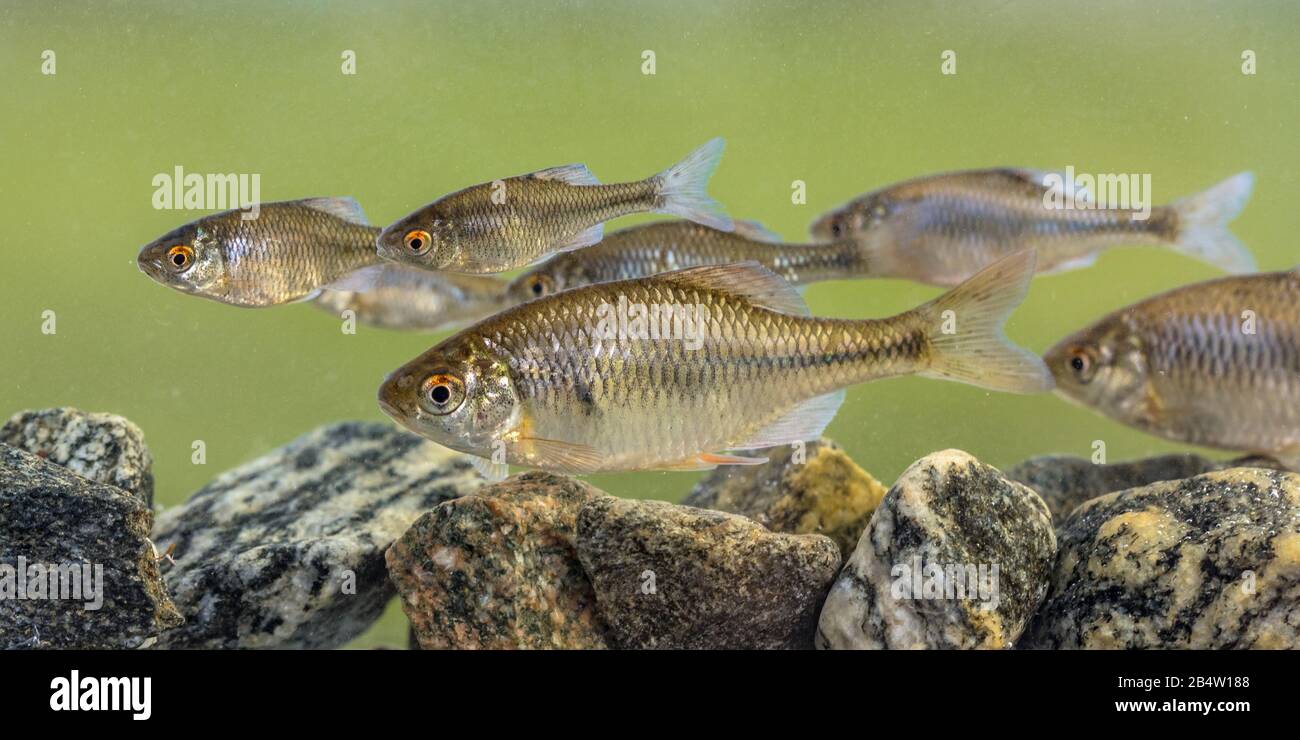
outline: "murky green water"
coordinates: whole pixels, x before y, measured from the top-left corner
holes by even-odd
[[[1256,194],[1232,230],[1251,246],[1264,270],[1297,264],[1300,91],[1295,8],[1283,3],[1101,3],[1079,8],[1031,3],[641,3],[293,3],[153,3],[86,10],[12,1],[0,9],[0,148],[1,236],[0,416],[25,408],[68,405],[123,414],[144,428],[155,459],[158,500],[174,506],[213,476],[323,423],[350,418],[381,420],[373,395],[382,376],[440,338],[367,329],[346,336],[338,320],[306,304],[251,312],[188,297],[153,284],[133,264],[139,246],[198,214],[152,208],[153,177],[182,165],[189,172],[258,173],[265,201],[320,195],[354,195],[379,225],[462,185],[582,160],[604,181],[629,180],[660,170],[713,135],[725,136],[729,147],[710,190],[736,217],[758,219],[788,239],[801,239],[814,216],[854,195],[894,181],[942,170],[1004,165],[1152,174],[1156,203],[1191,193],[1245,168],[1257,172]],[[999,467],[1042,453],[1090,454],[1098,439],[1112,461],[1177,448],[1049,396],[1007,396],[949,383],[909,378],[855,387],[827,433],[885,483],[925,452],[958,446]],[[1170,251],[1124,247],[1106,253],[1093,269],[1039,279],[1008,329],[1014,339],[1037,351],[1111,309],[1216,272]],[[936,295],[938,290],[893,280],[813,285],[806,294],[813,313],[856,318],[897,313]],[[593,483],[619,495],[677,500],[697,475],[649,473],[595,476]],[[392,612],[363,643],[401,640],[402,618]],[[942,51],[956,51],[957,75],[940,74]],[[1259,73],[1242,74],[1242,50],[1255,51]],[[207,465],[191,464],[193,441],[206,442]],[[642,51],[656,52],[656,75],[642,75]],[[790,202],[794,180],[807,183],[807,204]],[[343,50],[356,52],[357,74],[341,73]],[[40,73],[46,49],[56,52],[56,75]],[[44,311],[54,311],[57,334],[42,333]]]

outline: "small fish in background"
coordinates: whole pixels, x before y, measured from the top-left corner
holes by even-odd
[[[429,269],[473,273],[497,273],[530,264],[553,253],[578,249],[601,241],[604,222],[620,216],[650,212],[677,215],[721,230],[731,229],[731,221],[704,190],[718,163],[725,143],[716,137],[667,170],[639,182],[601,185],[583,164],[567,165],[470,187],[443,197],[385,228],[376,243],[381,257]]]
[[[361,291],[338,291],[326,289],[314,301],[315,305],[338,316],[345,310],[353,311],[358,321],[373,326],[389,329],[431,332],[452,328],[482,319],[506,306],[505,282],[495,277],[426,271],[390,263],[381,266],[368,289]]]
[[[313,198],[261,204],[258,217],[244,220],[242,210],[231,210],[199,218],[166,234],[142,248],[137,257],[138,268],[159,283],[182,292],[241,307],[265,307],[309,299],[329,284],[342,288],[366,286],[371,276],[363,269],[380,262],[373,245],[379,230],[368,224],[358,203],[350,198]]]
[[[1049,390],[1052,380],[1040,358],[1011,344],[1001,330],[1006,317],[1023,299],[1034,270],[1034,255],[1028,251],[1002,260],[959,287],[912,311],[878,320],[813,319],[795,288],[755,263],[693,268],[644,278],[591,285],[515,306],[459,332],[392,373],[378,390],[378,402],[386,414],[405,427],[444,446],[472,455],[477,468],[491,478],[503,477],[508,464],[572,473],[643,470],[702,470],[729,464],[759,464],[765,459],[734,456],[721,451],[766,448],[818,438],[840,408],[847,385],[911,374],[954,380],[1000,391],[1030,393]],[[679,316],[689,307],[698,323],[691,329],[652,317],[639,326],[610,324],[614,306],[671,307]]]
[[[1138,210],[1102,207],[1051,208],[1045,198],[1086,206],[1092,196],[1067,181],[1063,186],[1050,185],[1049,173],[1026,169],[989,169],[933,175],[899,183],[860,197],[818,219],[810,229],[815,237],[826,240],[853,237],[861,241],[876,276],[902,278],[939,286],[953,286],[1005,255],[1029,248],[1036,249],[1040,274],[1089,267],[1104,248],[1124,244],[1164,245],[1232,273],[1254,272],[1256,263],[1248,250],[1226,228],[1248,201],[1254,183],[1251,173],[1240,173],[1202,192],[1167,205]]]
[[[1294,271],[1229,277],[1185,286],[1126,307],[1065,338],[1045,354],[1045,362],[1053,373],[1059,395],[1125,424],[1176,442],[1269,455],[1294,468],[1300,460],[1300,274]]]
[[[721,231],[689,221],[665,221],[641,225],[613,232],[598,244],[584,249],[559,254],[532,268],[512,281],[509,290],[510,298],[516,303],[539,298],[565,290],[590,284],[643,277],[685,268],[753,261],[770,270],[796,286],[823,280],[855,278],[869,275],[869,270],[858,242],[850,239],[824,244],[788,244],[754,222],[735,221],[733,231]]]

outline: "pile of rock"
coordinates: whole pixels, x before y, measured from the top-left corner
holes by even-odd
[[[828,440],[768,453],[766,465],[714,471],[681,504],[619,499],[571,477],[529,472],[485,487],[464,458],[386,425],[346,423],[324,427],[212,481],[184,504],[153,518],[149,454],[139,430],[120,417],[60,409],[18,414],[0,430],[0,647],[320,648],[341,646],[367,629],[396,593],[422,648],[1293,648],[1300,646],[1300,477],[1254,458],[1220,465],[1195,456],[1170,456],[1105,466],[1074,458],[1035,458],[1004,474],[963,452],[948,449],[919,459],[887,490]],[[84,576],[79,594],[50,594],[75,573]]]

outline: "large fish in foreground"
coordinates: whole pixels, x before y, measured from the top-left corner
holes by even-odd
[[[137,257],[138,267],[155,281],[182,292],[233,305],[245,307],[265,307],[313,298],[324,286],[359,287],[367,283],[369,273],[357,272],[380,261],[373,244],[379,229],[368,225],[359,205],[350,198],[313,198],[261,204],[258,217],[245,220],[243,210],[232,210],[206,216],[171,231],[142,248]]]
[[[620,216],[650,212],[672,214],[727,231],[732,222],[704,190],[722,155],[723,140],[716,137],[669,169],[639,182],[601,185],[583,164],[557,167],[466,188],[427,205],[384,229],[377,242],[379,253],[385,258],[429,269],[473,273],[496,273],[527,265],[556,252],[571,250],[597,243],[603,238],[603,222]]]
[[[505,281],[489,276],[433,272],[393,264],[384,264],[378,268],[366,290],[348,291],[324,290],[314,304],[337,315],[350,309],[359,321],[382,328],[431,332],[451,328],[481,319],[506,306]]]
[[[651,469],[700,470],[727,464],[755,464],[765,460],[724,454],[726,450],[765,448],[818,438],[838,410],[848,385],[909,374],[956,380],[1005,392],[1038,392],[1050,388],[1051,378],[1039,358],[1009,343],[1002,332],[1003,321],[1024,296],[1033,271],[1033,254],[1028,251],[1005,259],[945,295],[904,314],[874,321],[811,318],[794,287],[755,263],[686,269],[647,278],[589,285],[510,308],[455,335],[392,373],[378,390],[379,405],[396,422],[444,446],[476,456],[476,467],[497,478],[509,464],[573,473]],[[686,314],[700,321],[689,329]]]
[[[1234,273],[1253,272],[1256,264],[1249,251],[1226,228],[1244,206],[1253,188],[1253,175],[1243,172],[1195,195],[1150,209],[1097,208],[1090,194],[1042,171],[1006,168],[938,174],[899,183],[861,197],[821,217],[810,229],[818,239],[856,238],[862,242],[874,276],[902,278],[940,286],[954,285],[1004,256],[1030,247],[1037,252],[1039,272],[1057,272],[1090,266],[1104,248],[1124,244],[1161,245]]]
[[[1267,454],[1292,465],[1300,461],[1300,275],[1295,271],[1228,277],[1182,287],[1129,306],[1062,340],[1045,355],[1060,394],[1120,422],[1171,440],[1217,448]]]
[[[584,249],[558,254],[513,280],[508,291],[513,302],[532,300],[583,285],[642,277],[692,267],[754,261],[795,285],[802,285],[823,280],[857,278],[869,275],[869,268],[858,241],[849,239],[823,244],[787,244],[755,223],[736,221],[733,231],[721,231],[689,221],[662,221],[636,226],[610,233],[600,243]]]

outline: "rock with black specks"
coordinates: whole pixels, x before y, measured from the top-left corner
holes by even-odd
[[[613,645],[620,648],[709,649],[811,649],[818,610],[841,562],[838,545],[826,536],[774,533],[744,516],[653,501],[625,500],[609,497],[590,501],[578,512],[577,553],[594,589],[599,611],[608,627]]]
[[[682,503],[686,505],[734,513],[749,517],[775,532],[798,534],[823,534],[835,540],[844,558],[851,554],[876,507],[886,492],[886,488],[850,459],[842,449],[829,439],[820,439],[801,448],[785,446],[762,451],[770,460],[762,465],[740,466],[720,466],[700,481]]]
[[[1038,495],[1022,484],[1007,480],[999,471],[956,449],[927,455],[909,467],[887,493],[852,556],[847,561],[821,611],[816,645],[824,649],[993,649],[1013,647],[1045,595],[1056,546],[1049,510]]]
[[[146,507],[152,507],[154,486],[151,456],[142,432],[135,424],[120,416],[104,413],[91,413],[68,407],[23,411],[11,417],[0,429],[0,442],[29,452],[91,480],[111,485],[138,497]]]
[[[1245,648],[1300,649],[1300,475],[1254,468],[1237,468],[1159,483],[1094,498],[1073,511],[1058,529],[1060,548],[1046,602],[1036,616],[1022,644],[1035,648],[1164,648],[1197,649]]]
[[[169,598],[158,569],[149,535],[153,519],[152,511],[134,495],[113,486],[94,482],[50,461],[8,445],[0,443],[0,648],[115,649],[137,648],[152,643],[159,634],[181,623],[181,616]]]
[[[424,649],[599,649],[607,646],[606,629],[595,608],[595,596],[574,550],[575,519],[582,504],[608,495],[584,482],[566,476],[531,471],[481,489],[477,493],[442,504],[416,521],[387,552],[388,569],[419,644]]]
[[[159,646],[173,648],[329,648],[343,645],[375,622],[394,593],[384,566],[384,552],[419,516],[441,503],[475,491],[483,483],[465,457],[386,424],[351,422],[322,427],[250,463],[222,474],[180,506],[161,513],[154,536],[160,550],[175,544],[175,565],[164,572],[170,591],[188,622],[165,635]]]

